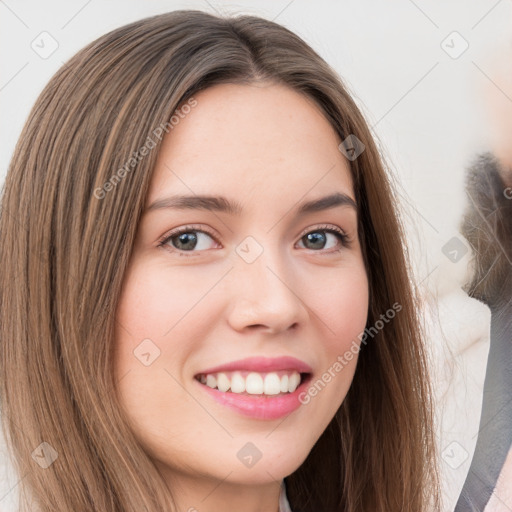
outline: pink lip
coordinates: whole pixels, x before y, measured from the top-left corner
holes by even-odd
[[[202,374],[207,374],[216,373],[224,371],[230,371],[243,370],[259,372],[267,372],[283,370],[294,370],[300,373],[312,373],[312,368],[304,362],[296,358],[289,356],[285,356],[274,358],[258,357],[251,357],[206,369],[200,372]]]
[[[245,395],[228,392],[223,392],[209,387],[196,381],[199,386],[215,400],[219,403],[228,407],[246,416],[262,420],[273,420],[282,417],[291,413],[303,405],[299,399],[300,394],[306,390],[312,378],[310,374],[297,388],[294,392],[276,396],[250,395]]]
[[[300,407],[299,395],[307,389],[313,370],[308,364],[294,357],[288,356],[274,358],[258,357],[252,357],[205,369],[198,374],[208,374],[232,371],[244,371],[267,372],[285,370],[296,371],[309,374],[293,393],[289,393],[277,396],[247,395],[221,391],[209,387],[196,380],[198,385],[216,401],[242,414],[256,419],[269,420],[276,419],[289,414]]]

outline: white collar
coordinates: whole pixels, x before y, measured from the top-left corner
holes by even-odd
[[[283,478],[283,480],[281,485],[281,489],[279,499],[279,512],[292,512],[287,498],[286,491],[286,486]]]

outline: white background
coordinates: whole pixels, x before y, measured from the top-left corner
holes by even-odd
[[[427,296],[437,294],[441,304],[440,315],[444,338],[426,308],[425,315],[431,327],[432,346],[437,350],[439,409],[442,416],[438,440],[441,452],[448,447],[466,461],[455,469],[441,459],[446,510],[452,510],[469,466],[478,428],[481,395],[488,345],[488,309],[467,298],[460,290],[470,259],[470,251],[456,264],[442,253],[443,246],[455,235],[467,245],[457,228],[466,202],[463,185],[464,170],[475,155],[490,148],[490,130],[483,93],[491,91],[505,96],[499,67],[505,64],[504,52],[511,46],[511,0],[427,2],[423,0],[369,1],[302,0],[229,2],[142,0],[98,0],[48,1],[0,0],[0,43],[1,53],[0,98],[2,113],[0,128],[0,178],[2,183],[17,139],[34,100],[50,78],[64,62],[86,44],[114,28],[144,17],[177,9],[192,8],[211,12],[256,14],[283,24],[306,40],[341,76],[381,142],[383,154],[398,177],[403,205],[408,214],[407,229],[418,281]],[[18,479],[0,450],[0,511],[14,512]],[[39,44],[46,30],[59,45],[49,58],[41,58],[30,45]],[[466,44],[470,45],[459,57],[453,58]],[[443,359],[451,351],[452,360]],[[463,358],[455,357],[465,350]]]

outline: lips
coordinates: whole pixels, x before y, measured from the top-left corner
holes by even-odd
[[[276,358],[254,357],[235,361],[203,370],[194,377],[203,391],[216,401],[234,410],[243,415],[258,419],[267,420],[276,419],[291,413],[300,407],[301,403],[298,398],[299,394],[303,392],[312,377],[312,368],[305,362],[290,356],[285,356]]]
[[[203,370],[195,376],[203,374],[205,375],[222,372],[241,371],[256,372],[265,373],[277,371],[295,371],[301,373],[312,373],[312,368],[306,363],[294,357],[288,356],[276,357],[278,358],[257,357],[253,357],[235,361]]]

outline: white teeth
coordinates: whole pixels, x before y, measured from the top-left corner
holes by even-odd
[[[280,393],[281,381],[277,374],[273,373],[268,373],[265,377],[263,385],[263,392],[267,395],[275,395]]]
[[[250,394],[263,394],[263,379],[260,374],[253,372],[246,377],[246,392]]]
[[[217,386],[217,380],[215,376],[210,374],[208,374],[206,378],[206,385],[212,388],[216,388]]]
[[[246,382],[239,372],[235,372],[232,376],[231,381],[231,391],[234,393],[241,393],[245,392],[246,388]]]
[[[280,391],[283,392],[288,392],[288,383],[289,379],[288,375],[283,375],[281,378],[280,387]]]
[[[289,377],[288,386],[288,391],[291,392],[295,391],[295,389],[299,386],[300,382],[300,376],[301,375],[296,372]]]
[[[256,372],[250,372],[244,377],[241,372],[226,373],[222,372],[215,374],[201,375],[199,379],[201,383],[205,384],[211,388],[216,388],[223,392],[231,391],[233,393],[245,393],[256,395],[277,395],[280,393],[290,393],[295,391],[301,382],[300,372],[294,371],[288,373],[284,373],[280,376],[275,372],[261,374]]]
[[[227,376],[223,373],[219,373],[217,376],[217,388],[221,391],[225,392],[229,390],[231,384],[230,381]]]

